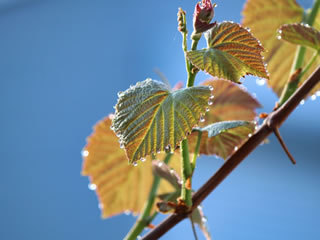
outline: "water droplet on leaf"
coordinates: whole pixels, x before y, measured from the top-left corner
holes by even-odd
[[[300,103],[300,105],[304,105],[305,101],[306,100],[301,100]]]
[[[311,100],[313,101],[316,100],[317,96],[315,94],[311,96]]]
[[[124,213],[126,215],[130,215],[130,210],[125,210]]]
[[[145,162],[146,160],[146,158],[141,158],[140,160],[141,162]]]
[[[234,150],[237,151],[238,150],[238,146],[234,147]]]
[[[132,163],[134,167],[138,166],[138,163],[136,161]]]
[[[212,105],[213,103],[213,102],[209,100],[208,103],[208,105]]]
[[[88,184],[89,191],[90,190],[95,191],[97,187],[96,184],[93,184],[92,183]]]
[[[258,79],[260,78],[256,79],[256,83],[258,86],[262,86],[265,85],[266,82],[265,79]]]
[[[82,157],[87,157],[89,154],[90,153],[86,150],[83,150],[81,153]]]

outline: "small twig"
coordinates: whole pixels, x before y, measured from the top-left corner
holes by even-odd
[[[273,131],[275,135],[279,141],[282,147],[293,164],[296,164],[296,162],[294,158],[290,152],[289,151],[284,141],[281,136],[278,128],[274,128]]]
[[[192,213],[189,217],[191,223],[194,236],[195,240],[198,240],[197,233],[196,231],[194,222],[192,218]]]

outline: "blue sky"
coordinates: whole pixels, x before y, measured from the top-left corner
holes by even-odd
[[[123,91],[131,85],[148,77],[158,79],[153,69],[158,68],[166,75],[172,84],[186,79],[183,54],[181,50],[181,37],[176,25],[176,14],[179,6],[187,11],[189,27],[191,29],[193,9],[196,1],[169,0],[162,1],[144,0],[139,1],[67,0],[12,0],[0,2],[0,105],[1,117],[0,152],[1,156],[0,185],[2,192],[0,196],[0,239],[122,239],[136,219],[131,216],[121,215],[105,220],[101,220],[96,194],[88,189],[88,179],[80,175],[82,161],[80,152],[93,125],[100,119],[112,112],[118,91]],[[280,130],[298,164],[292,166],[274,137],[270,137],[270,143],[256,149],[204,203],[204,207],[214,239],[319,239],[320,203],[320,166],[317,146],[320,134],[319,124],[320,118],[319,98],[315,101],[308,100],[293,113]],[[229,20],[239,22],[244,1],[219,0],[215,16],[216,21]],[[271,111],[277,98],[267,86],[257,86],[253,77],[248,77],[244,85],[255,94],[264,107],[261,111]],[[203,156],[195,173],[194,187],[198,188],[221,165],[223,161]],[[190,222],[184,221],[162,239],[193,239]],[[197,82],[204,80],[209,76],[200,73]],[[303,1],[308,6],[313,1]]]

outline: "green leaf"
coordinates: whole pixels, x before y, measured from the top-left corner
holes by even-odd
[[[207,44],[208,45],[206,49],[191,51],[187,52],[188,59],[198,68],[209,73],[210,75],[230,80],[238,83],[240,78],[248,74],[257,76],[268,79],[268,75],[265,68],[262,58],[261,53],[264,49],[256,38],[247,30],[238,24],[231,22],[223,22],[210,29],[206,34]]]
[[[280,27],[279,31],[281,38],[282,39],[294,44],[301,45],[312,48],[316,50],[320,50],[320,32],[314,28],[309,26],[310,25],[302,24],[285,24]]]
[[[202,128],[194,128],[194,131],[198,131],[205,132],[205,130],[208,134],[208,136],[209,138],[214,137],[230,129],[237,128],[235,127],[245,126],[250,124],[250,122],[246,121],[222,121],[224,122],[219,122],[211,124]]]
[[[90,177],[90,188],[96,191],[99,200],[103,218],[109,217],[126,212],[131,212],[136,215],[140,213],[148,196],[153,180],[152,167],[152,163],[151,159],[136,167],[128,164],[124,151],[120,149],[118,139],[114,133],[110,128],[113,116],[111,115],[100,121],[94,126],[94,130],[90,137],[87,138],[87,144],[83,151],[83,163],[82,174]],[[160,184],[158,194],[164,194],[175,190],[167,181],[161,181]],[[179,171],[180,167],[179,161],[177,161],[180,156],[174,153],[170,166]],[[164,159],[165,154],[156,155],[158,159]]]
[[[116,108],[115,118],[113,119],[112,128],[119,137],[130,163],[134,163],[138,160],[142,160],[148,155],[161,151],[174,150],[179,142],[186,138],[187,134],[191,132],[193,127],[198,124],[202,114],[205,113],[211,94],[210,88],[206,86],[191,87],[170,92],[167,86],[160,82],[149,79],[139,83],[120,94]]]

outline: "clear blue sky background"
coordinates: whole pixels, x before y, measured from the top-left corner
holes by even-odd
[[[162,1],[146,0],[135,1],[76,0],[1,0],[0,5],[0,130],[0,154],[1,158],[0,177],[0,239],[6,240],[39,239],[79,239],[122,239],[136,219],[131,216],[121,215],[105,220],[101,220],[96,194],[88,189],[88,178],[80,176],[82,161],[80,152],[93,125],[100,119],[112,112],[117,92],[148,77],[158,78],[153,69],[158,68],[167,76],[172,84],[186,79],[183,54],[181,50],[181,37],[176,28],[176,13],[179,6],[187,11],[190,26],[195,1],[169,0]],[[270,144],[258,148],[244,162],[209,198],[203,202],[213,237],[218,240],[241,239],[251,240],[288,239],[320,239],[320,187],[319,129],[320,113],[320,97],[315,101],[310,100],[298,108],[281,129],[282,134],[298,162],[297,166],[292,166],[274,137],[270,137]],[[217,0],[216,21],[228,20],[239,22],[244,0]],[[257,97],[264,106],[260,111],[271,111],[277,98],[266,86],[257,86],[254,78],[248,78],[245,83],[249,90],[256,93]],[[198,188],[221,164],[222,160],[207,157],[201,159],[195,174],[194,188]],[[166,235],[163,239],[193,239],[190,222],[184,221]],[[311,4],[310,0],[302,2],[307,6]],[[208,77],[203,74],[198,79],[203,80]]]

